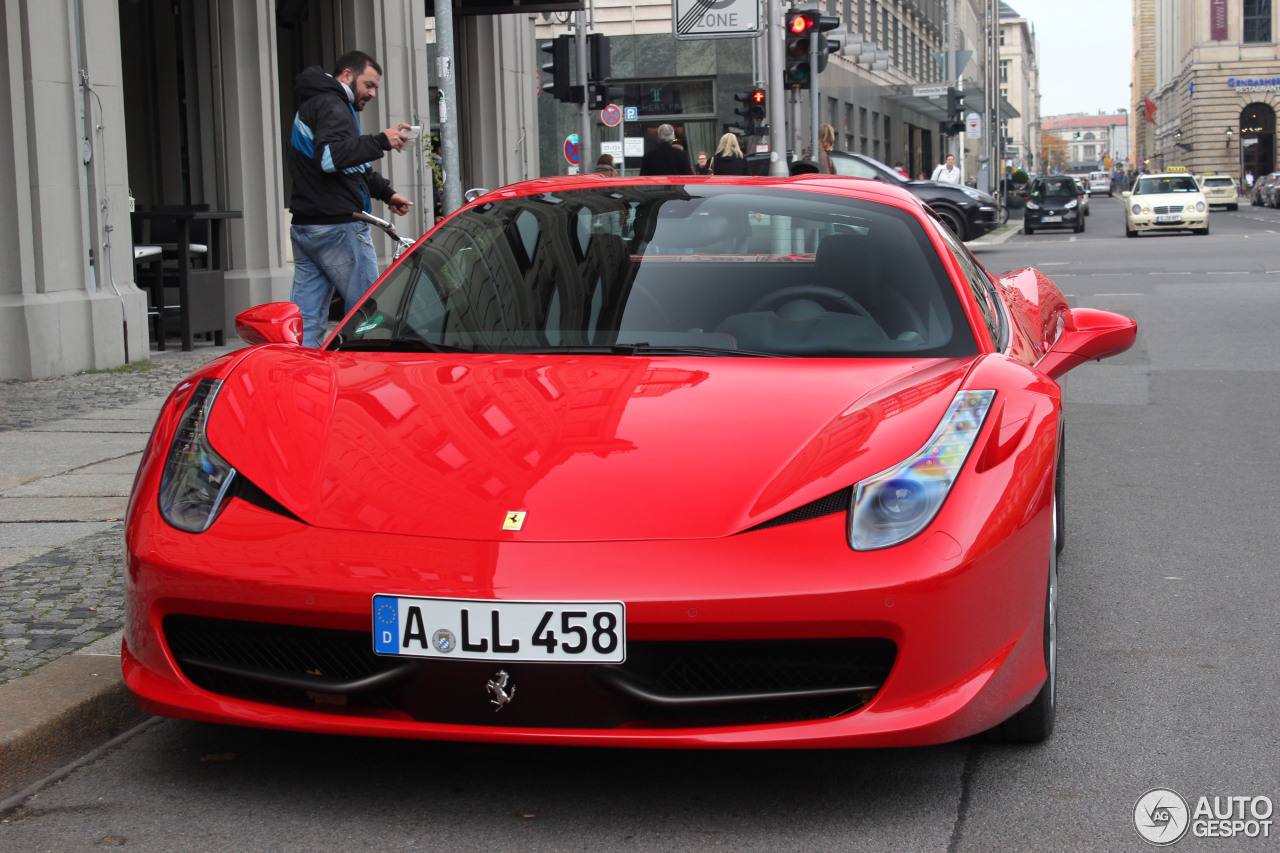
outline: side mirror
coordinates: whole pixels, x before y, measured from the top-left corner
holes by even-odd
[[[821,167],[818,162],[811,160],[798,159],[791,163],[789,169],[790,176],[795,176],[805,174],[812,174],[821,173]]]
[[[1039,370],[1054,380],[1085,361],[1097,360],[1119,354],[1129,349],[1136,340],[1137,324],[1133,319],[1113,312],[1084,308],[1078,308],[1064,312],[1062,316],[1064,327],[1057,340],[1036,365]]]
[[[300,345],[303,335],[303,322],[300,310],[297,305],[291,302],[277,302],[256,306],[238,314],[235,320],[236,332],[240,338],[251,345],[267,343],[282,343]]]
[[[1124,191],[1120,194],[1122,198],[1127,199],[1132,196],[1132,191]]]

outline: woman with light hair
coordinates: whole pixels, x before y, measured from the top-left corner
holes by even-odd
[[[736,134],[727,131],[721,138],[711,162],[711,174],[718,176],[731,175],[747,175],[746,162],[738,142]]]
[[[822,122],[819,126],[818,137],[818,160],[821,173],[832,174],[836,173],[833,160],[830,153],[834,147],[835,139],[835,129],[829,124]]]

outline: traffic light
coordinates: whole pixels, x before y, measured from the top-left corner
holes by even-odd
[[[589,68],[589,82],[600,83],[611,77],[611,54],[609,37],[598,33],[589,33],[587,37],[587,48]]]
[[[817,15],[813,28],[816,32],[816,36],[818,40],[817,49],[818,54],[817,61],[817,72],[821,73],[827,66],[829,59],[829,54],[839,51],[842,44],[842,37],[834,35],[830,38],[826,33],[837,28],[840,23],[839,17],[828,15]]]
[[[813,75],[810,63],[810,39],[819,17],[816,10],[789,11],[786,18],[784,83],[790,89],[810,89]]]
[[[600,110],[622,98],[625,93],[625,87],[607,85],[603,83],[596,83],[588,85],[588,100],[587,105],[589,110]]]
[[[758,125],[764,121],[767,115],[766,104],[766,91],[762,88],[757,88],[750,91],[751,116],[753,123]]]
[[[733,99],[743,105],[734,110],[735,115],[740,116],[743,120],[730,127],[740,131],[744,135],[754,135],[755,106],[753,102],[753,96],[757,90],[736,93]]]
[[[566,34],[541,43],[540,49],[551,56],[551,60],[541,65],[542,76],[542,89],[558,101],[571,102],[571,74],[570,61],[572,36]]]
[[[947,115],[949,121],[955,121],[961,118],[963,107],[963,96],[962,92],[954,87],[948,87],[947,92]]]

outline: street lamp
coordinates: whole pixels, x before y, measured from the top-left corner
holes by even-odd
[[[1228,149],[1231,145],[1232,139],[1234,133],[1234,129],[1229,126],[1225,130],[1226,146]]]

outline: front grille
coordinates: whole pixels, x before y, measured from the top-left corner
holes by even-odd
[[[273,704],[366,715],[379,712],[426,722],[472,725],[584,728],[706,726],[826,719],[855,711],[870,700],[886,680],[897,653],[893,641],[877,638],[628,643],[628,661],[618,666],[425,660],[374,655],[369,633],[170,615],[163,622],[164,637],[185,676],[203,690]],[[486,683],[501,669],[507,671],[516,690],[513,701],[496,714]]]
[[[800,507],[750,528],[746,532],[760,530],[782,525],[794,523],[849,510],[854,487],[850,486],[806,504]]]
[[[1184,207],[1180,205],[1166,205],[1164,206],[1157,206],[1153,207],[1153,213],[1159,215],[1182,213],[1184,209]]]

